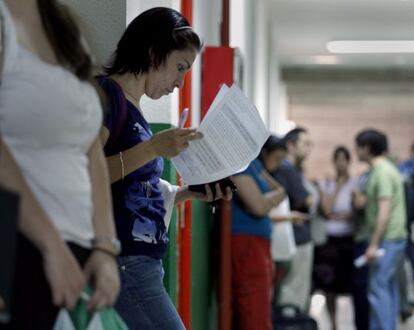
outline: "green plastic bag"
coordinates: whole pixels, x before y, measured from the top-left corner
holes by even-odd
[[[76,306],[72,311],[68,311],[65,309],[61,309],[57,317],[53,330],[128,330],[128,328],[116,311],[112,308],[104,308],[97,312],[90,314],[87,308],[87,302],[89,302],[91,290],[87,289],[82,293],[81,298]]]

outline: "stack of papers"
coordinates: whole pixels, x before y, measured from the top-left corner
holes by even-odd
[[[202,184],[219,180],[232,175],[246,168],[258,155],[269,134],[256,108],[244,94],[236,84],[231,87],[223,85],[204,118],[198,130],[203,133],[204,138],[191,142],[187,149],[171,160],[185,183],[191,185]]]

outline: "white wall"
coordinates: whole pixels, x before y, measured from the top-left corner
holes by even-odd
[[[267,21],[267,17],[266,4],[264,0],[255,0],[253,10],[254,19],[252,27],[255,42],[251,44],[254,50],[253,75],[254,79],[253,92],[253,100],[262,118],[267,125],[268,116],[267,113],[269,111],[268,106],[268,96],[269,70],[268,55],[269,39],[268,37],[269,33]]]
[[[195,30],[201,38],[205,46],[220,46],[220,26],[222,9],[221,8],[221,0],[193,0],[193,26]],[[198,127],[200,121],[201,105],[201,84],[202,62],[202,53],[197,58],[193,65],[192,70],[192,126]]]
[[[62,2],[70,6],[74,11],[80,22],[84,34],[94,56],[98,64],[102,64],[107,62],[113,52],[118,41],[124,30],[126,22],[126,6],[125,1],[101,0],[62,0]]]
[[[126,0],[126,13],[127,21],[126,19],[127,24],[138,15],[142,12],[151,8],[160,6],[161,7],[170,7],[179,10],[180,8],[180,0]]]
[[[279,68],[275,54],[271,45],[271,38],[269,26],[267,1],[263,0],[231,0],[230,43],[232,47],[239,47],[243,60],[244,80],[243,89],[247,96],[253,101],[266,125],[273,131],[275,130],[274,124],[274,115],[275,104],[279,104],[277,95],[274,91],[278,86],[279,76],[278,72]]]
[[[254,91],[253,93],[254,79],[253,75],[254,67],[254,45],[255,39],[252,27],[254,23],[254,17],[253,13],[254,7],[254,0],[230,0],[230,46],[239,49],[243,64],[243,90],[247,97],[254,102]]]
[[[268,125],[269,131],[278,135],[283,135],[293,128],[294,124],[288,120],[288,104],[286,86],[281,80],[280,73],[280,68],[277,57],[277,49],[273,44],[269,48],[269,67],[268,100]]]

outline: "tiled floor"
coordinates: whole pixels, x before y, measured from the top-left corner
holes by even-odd
[[[350,297],[340,297],[337,301],[337,320],[338,330],[355,330],[355,327],[353,323],[353,309]],[[311,308],[311,314],[317,321],[319,326],[319,330],[331,330],[331,325],[327,311],[324,297],[317,294],[312,297]],[[414,316],[401,325],[400,323],[399,330],[414,330]]]

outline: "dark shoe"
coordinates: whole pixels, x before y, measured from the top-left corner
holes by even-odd
[[[411,310],[402,310],[404,311],[400,311],[400,317],[402,322],[404,323],[413,315],[413,311]]]

